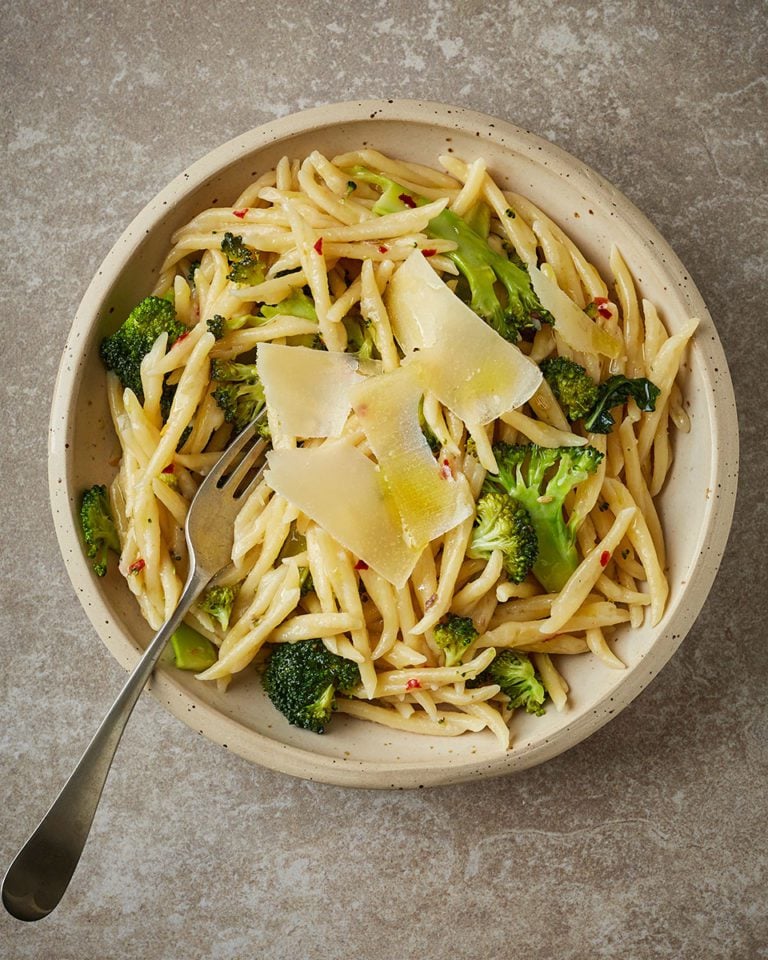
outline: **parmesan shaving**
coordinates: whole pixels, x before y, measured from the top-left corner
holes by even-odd
[[[257,370],[264,389],[272,429],[282,437],[315,438],[336,437],[341,434],[351,409],[350,390],[364,379],[358,369],[358,360],[350,354],[317,350],[305,347],[263,343],[257,349]]]
[[[396,272],[388,285],[386,302],[394,334],[404,351],[411,355],[407,362],[416,366],[423,384],[447,407],[466,423],[486,424],[526,402],[538,388],[542,378],[539,368],[515,346],[502,338],[455,295],[437,275],[419,252],[415,252]]]
[[[345,440],[330,440],[319,447],[273,450],[267,455],[268,467],[264,477],[268,486],[302,511],[339,543],[399,589],[404,586],[416,563],[420,550],[407,543],[398,511],[377,466],[361,452]]]
[[[466,479],[461,472],[455,478],[448,461],[437,463],[420,427],[419,406],[423,391],[411,366],[366,379],[352,389],[353,408],[365,432],[386,484],[398,510],[406,538],[413,547],[420,548],[457,525],[473,513],[474,504]]]
[[[613,359],[619,358],[622,351],[621,343],[591,320],[583,310],[547,276],[532,263],[527,268],[535,291],[543,307],[551,313],[555,321],[555,329],[569,347],[577,351],[587,353],[598,353]]]

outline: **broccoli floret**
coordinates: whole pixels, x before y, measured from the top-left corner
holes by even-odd
[[[196,273],[200,266],[200,260],[195,260],[190,263],[189,268],[187,274],[187,281],[191,288],[195,287],[196,279]]]
[[[519,583],[524,580],[537,558],[538,551],[536,534],[527,510],[506,493],[496,490],[487,490],[477,502],[477,518],[467,555],[476,559],[487,559],[495,549],[504,553],[504,568],[512,582]]]
[[[529,713],[540,716],[545,713],[544,703],[547,695],[544,687],[529,657],[524,653],[507,649],[499,652],[488,667],[471,685],[498,684],[501,691],[510,698],[509,708],[524,708]]]
[[[239,285],[254,286],[263,282],[265,278],[265,274],[264,267],[258,259],[232,264],[230,271],[226,278]]]
[[[316,311],[313,299],[307,294],[306,290],[295,289],[291,295],[276,305],[263,305],[257,319],[259,323],[263,323],[279,315],[296,316],[317,323]],[[325,345],[319,332],[294,337],[291,341],[294,345],[302,346],[312,349],[325,349]]]
[[[232,317],[225,317],[219,314],[217,314],[207,320],[208,329],[213,333],[217,340],[221,338],[225,333],[239,330],[244,327],[260,326],[265,322],[265,318],[259,315],[255,315],[244,314]]]
[[[212,666],[218,658],[216,647],[208,639],[183,622],[171,636],[170,640],[175,660],[175,666],[179,669],[200,672]]]
[[[206,323],[209,331],[214,334],[215,339],[217,340],[221,339],[226,328],[226,322],[224,316],[217,314],[207,319]]]
[[[370,360],[376,356],[376,344],[373,332],[372,325],[361,317],[349,314],[343,321],[347,334],[347,343],[346,352],[356,354],[360,360]]]
[[[606,434],[611,432],[615,422],[610,409],[623,404],[630,399],[634,399],[639,409],[645,412],[653,412],[661,390],[647,378],[628,378],[622,375],[616,375],[609,378],[599,386],[594,407],[584,421],[584,426],[588,432]]]
[[[238,590],[233,586],[214,586],[207,591],[198,604],[201,610],[207,613],[218,621],[224,631],[228,630],[233,604]]]
[[[578,557],[575,545],[575,537],[583,518],[575,516],[566,524],[563,512],[564,501],[572,488],[582,482],[596,470],[604,455],[591,446],[546,448],[533,445],[513,445],[498,443],[492,447],[499,469],[498,475],[487,474],[486,485],[492,489],[501,489],[525,508],[535,531],[538,545],[538,556],[532,568],[534,574],[548,592],[559,592],[578,566]]]
[[[167,332],[169,346],[186,331],[186,327],[177,320],[173,304],[164,298],[149,296],[140,302],[131,312],[120,328],[101,342],[100,355],[107,368],[117,374],[123,386],[131,389],[142,403],[144,398],[140,372],[141,361],[150,350],[161,333]]]
[[[285,715],[291,724],[322,734],[334,711],[337,692],[348,693],[360,683],[359,669],[355,663],[331,653],[319,639],[276,645],[269,656],[262,678],[264,689],[277,709]]]
[[[120,543],[112,517],[107,489],[104,485],[95,485],[83,493],[80,511],[80,523],[88,557],[92,559],[93,571],[100,577],[106,575],[108,551],[120,552]]]
[[[264,282],[265,276],[264,266],[256,251],[244,244],[242,236],[237,236],[227,231],[221,243],[221,250],[226,256],[230,266],[230,271],[227,276],[228,279],[240,285],[255,285]]]
[[[291,295],[276,305],[270,305],[264,304],[261,308],[260,313],[263,318],[270,319],[278,315],[294,316],[317,322],[317,315],[313,299],[302,289],[295,289]]]
[[[554,323],[552,316],[542,305],[532,287],[530,277],[522,264],[514,262],[491,248],[484,237],[471,228],[467,221],[446,209],[430,221],[425,231],[430,237],[450,240],[457,245],[456,249],[443,254],[453,261],[470,286],[470,307],[505,339],[515,343],[525,329],[539,329],[543,322]],[[362,167],[354,167],[351,172],[356,178],[380,187],[383,193],[372,209],[377,214],[399,212],[409,207],[425,205],[428,201],[386,177]],[[506,289],[506,302],[502,303],[495,289],[497,281]]]
[[[435,643],[443,650],[445,658],[445,666],[449,667],[460,663],[465,652],[477,637],[478,633],[471,618],[449,614],[434,627],[433,636]]]
[[[558,356],[546,360],[540,364],[541,371],[569,421],[575,421],[586,417],[595,405],[598,395],[598,387],[583,366],[563,356]]]
[[[217,403],[224,413],[225,420],[233,425],[237,432],[241,431],[256,418],[263,407],[265,400],[263,388],[258,377],[255,364],[245,364],[227,360],[215,360],[212,365],[212,378],[219,383],[213,394]]]

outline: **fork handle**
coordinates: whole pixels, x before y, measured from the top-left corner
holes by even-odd
[[[63,788],[38,826],[20,850],[7,871],[1,888],[4,907],[17,919],[31,921],[42,919],[56,907],[66,890],[81,857],[112,762],[126,724],[141,693],[168,641],[212,576],[198,569],[190,575],[175,611],[155,636],[136,665]]]

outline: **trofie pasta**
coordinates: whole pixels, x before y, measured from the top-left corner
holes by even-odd
[[[668,594],[663,530],[654,503],[673,461],[672,429],[689,429],[676,377],[696,320],[670,337],[655,304],[639,299],[629,268],[616,247],[609,253],[612,277],[603,279],[564,232],[528,199],[498,188],[482,161],[440,157],[441,170],[393,159],[369,148],[328,159],[317,152],[301,160],[284,158],[247,188],[231,206],[204,210],[175,234],[152,297],[138,308],[166,318],[132,359],[141,374],[132,380],[114,342],[105,341],[109,405],[123,454],[108,496],[121,548],[119,567],[149,624],[157,629],[176,607],[186,573],[185,514],[200,481],[232,438],[266,404],[270,450],[266,474],[237,517],[231,562],[186,620],[213,653],[195,666],[199,679],[224,689],[246,669],[268,665],[265,688],[291,721],[321,732],[332,711],[420,734],[444,736],[487,730],[507,749],[514,710],[566,709],[569,689],[557,666],[559,657],[588,654],[615,670],[624,666],[610,647],[613,627],[660,622]],[[315,668],[322,688],[295,707]]]

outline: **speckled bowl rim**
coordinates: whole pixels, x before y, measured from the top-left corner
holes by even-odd
[[[275,142],[315,129],[373,119],[437,126],[446,131],[469,128],[502,147],[512,147],[529,155],[534,150],[551,168],[569,170],[572,183],[582,180],[584,190],[612,203],[625,223],[652,245],[653,258],[662,257],[669,275],[700,317],[710,319],[704,301],[676,255],[655,228],[632,203],[596,172],[553,144],[507,122],[460,107],[427,101],[401,100],[371,100],[333,104],[306,110],[262,125],[216,148],[175,178],[134,219],[106,257],[84,296],[69,334],[55,385],[49,435],[49,488],[55,528],[70,579],[93,626],[114,657],[129,670],[141,655],[139,645],[116,624],[104,625],[114,618],[83,556],[72,508],[75,491],[61,479],[71,477],[78,371],[83,361],[86,336],[115,280],[139,245],[172,206],[234,160]],[[669,610],[663,634],[654,641],[640,668],[631,669],[613,695],[609,711],[607,694],[588,711],[562,727],[546,742],[529,745],[493,759],[469,759],[464,763],[373,762],[349,758],[345,763],[270,739],[217,711],[176,683],[171,672],[157,672],[150,691],[175,716],[211,739],[257,764],[296,776],[344,786],[387,788],[410,788],[501,775],[546,761],[586,738],[619,712],[649,683],[678,647],[703,606],[718,569],[727,542],[735,502],[738,467],[738,430],[733,389],[721,343],[713,338],[704,364],[710,372],[719,367],[708,402],[713,410],[715,457],[713,480],[720,485],[719,497],[708,502],[702,521],[707,546],[674,608]]]

